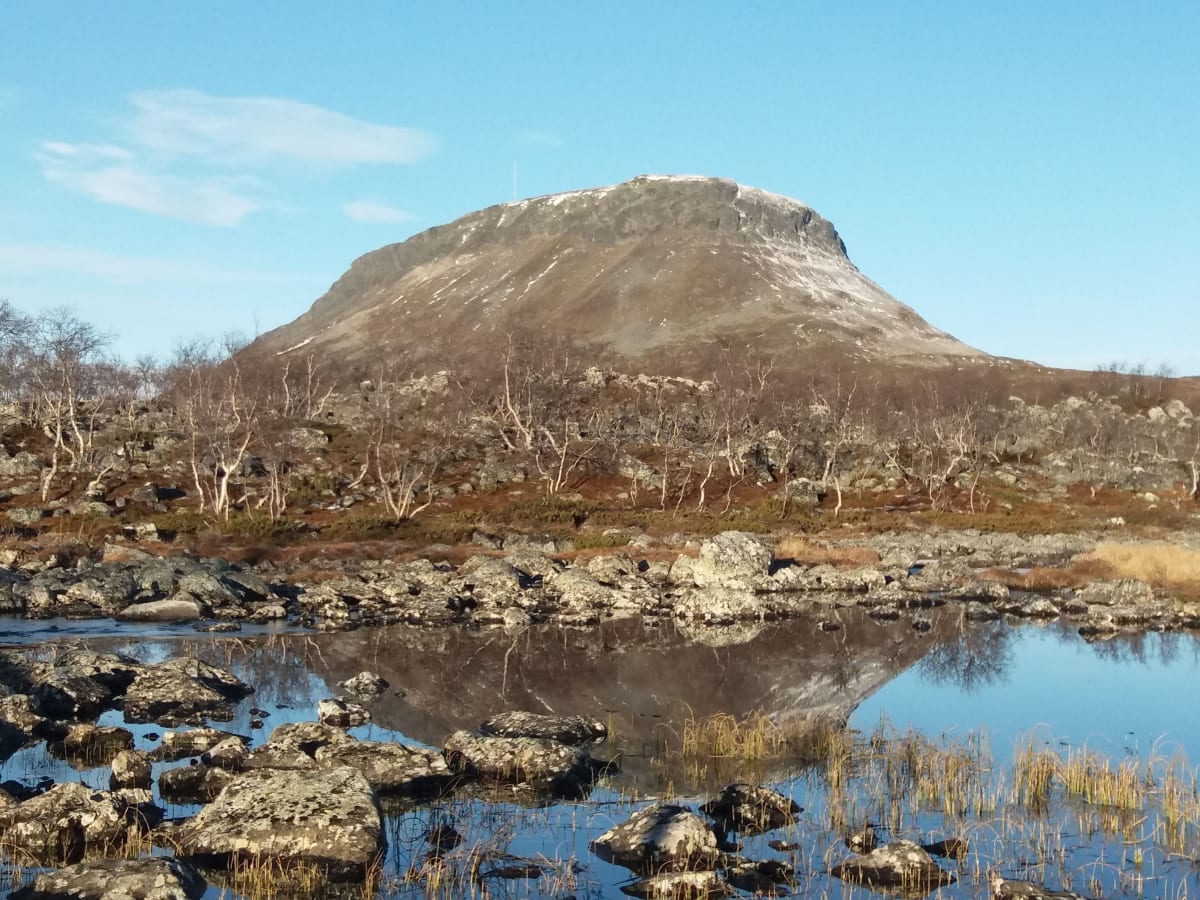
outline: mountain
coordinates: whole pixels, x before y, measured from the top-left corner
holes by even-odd
[[[642,176],[614,186],[569,192],[492,206],[362,256],[303,316],[259,338],[254,349],[277,355],[312,353],[363,365],[380,355],[436,362],[452,352],[486,356],[510,336],[569,340],[590,345],[600,360],[706,372],[719,351],[753,352],[787,362],[831,352],[856,360],[928,365],[989,358],[937,329],[862,274],[849,260],[844,243],[831,223],[800,202],[723,179],[686,176]]]

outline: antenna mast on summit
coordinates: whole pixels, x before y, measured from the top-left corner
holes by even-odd
[[[517,179],[517,161],[514,157],[512,171],[512,198],[515,202],[518,198]]]

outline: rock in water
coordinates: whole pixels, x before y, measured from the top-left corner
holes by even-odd
[[[563,793],[574,794],[583,786],[591,782],[597,767],[587,754],[559,742],[532,738],[513,738],[481,736],[461,730],[449,736],[445,741],[444,754],[450,770],[504,783],[525,783]]]
[[[866,854],[875,850],[878,845],[877,835],[873,824],[867,823],[861,830],[847,836],[844,840],[845,845],[854,852],[860,854]]]
[[[873,887],[898,888],[906,890],[926,892],[955,881],[955,876],[939,867],[926,851],[912,841],[902,840],[878,847],[870,853],[847,860],[831,869],[830,874],[849,882],[865,884]]]
[[[113,759],[111,765],[110,788],[114,790],[129,788],[150,789],[152,781],[152,767],[149,754],[143,751],[133,750],[122,750]]]
[[[102,859],[76,864],[62,870],[38,875],[32,884],[13,893],[12,900],[139,900],[198,900],[206,891],[207,883],[191,864],[184,860],[156,857],[136,859]]]
[[[579,745],[604,739],[609,731],[604,723],[581,716],[554,716],[516,711],[510,711],[495,715],[480,726],[481,734],[508,737],[525,737],[552,740],[571,745]]]
[[[734,892],[716,871],[687,871],[689,872],[663,873],[644,878],[621,888],[622,892],[633,897],[646,898],[659,898],[659,900],[707,900],[733,896]]]
[[[726,786],[717,797],[702,806],[701,810],[713,818],[722,829],[736,831],[746,834],[757,834],[791,824],[802,809],[789,798],[771,789],[744,783],[737,783]]]
[[[0,809],[0,844],[20,850],[42,863],[77,862],[85,852],[106,852],[122,844],[126,838],[128,826],[137,821],[137,808],[119,793],[96,791],[78,783],[64,783],[21,803]]]
[[[376,674],[368,671],[364,671],[340,683],[341,687],[361,700],[369,700],[383,693],[389,686],[389,681]]]
[[[376,797],[365,777],[355,769],[339,767],[326,769],[290,770],[255,769],[237,777],[208,805],[178,831],[179,846],[185,854],[229,863],[236,859],[271,860],[283,866],[298,863],[319,866],[334,880],[361,880],[369,868],[377,863],[386,848],[381,811]]]
[[[993,870],[989,874],[989,881],[993,900],[1087,900],[1082,895],[1068,891],[1057,891],[1048,889],[1041,885],[1032,882],[1014,881],[1005,879],[997,872]]]
[[[601,859],[645,874],[669,871],[698,870],[712,866],[720,856],[716,837],[706,822],[687,808],[671,804],[655,804],[633,814],[627,821],[612,828],[591,843],[590,848]]]
[[[338,698],[321,699],[317,705],[317,715],[320,723],[343,728],[347,728],[362,725],[369,721],[371,717],[370,712],[358,703]]]
[[[315,758],[320,766],[348,766],[361,772],[374,789],[380,793],[422,797],[437,796],[445,790],[451,781],[451,773],[443,755],[434,750],[389,743],[365,742],[339,742],[326,745],[316,749]]]

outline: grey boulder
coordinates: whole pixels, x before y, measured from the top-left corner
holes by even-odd
[[[480,725],[480,732],[485,735],[507,737],[525,737],[557,741],[565,744],[578,745],[606,738],[608,731],[606,725],[600,721],[581,716],[553,716],[517,711],[508,711],[492,717]]]
[[[672,804],[656,804],[637,811],[626,821],[613,827],[591,843],[591,851],[605,861],[626,867],[636,872],[648,874],[669,871],[699,870],[709,868],[719,860],[720,853],[715,835],[706,822],[688,809]]]
[[[100,859],[73,865],[59,871],[41,874],[29,885],[13,893],[12,900],[198,900],[208,888],[206,882],[191,864],[183,860],[161,857],[135,859]]]
[[[902,840],[880,846],[867,854],[849,859],[831,868],[830,874],[848,882],[886,888],[897,888],[914,893],[921,892],[926,893],[936,888],[953,883],[956,879],[954,875],[938,866],[924,849],[912,841]]]
[[[252,770],[237,777],[220,795],[180,829],[177,836],[183,853],[228,864],[239,859],[270,860],[282,866],[298,863],[319,866],[334,880],[359,880],[380,860],[385,848],[383,821],[376,795],[363,774],[347,766],[318,770]]]

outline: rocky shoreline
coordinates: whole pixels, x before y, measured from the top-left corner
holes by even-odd
[[[100,560],[34,562],[0,570],[0,613],[31,618],[111,618],[132,622],[191,622],[200,630],[235,630],[243,623],[284,622],[325,631],[399,623],[430,627],[521,627],[541,623],[585,627],[621,617],[667,618],[701,628],[786,618],[820,609],[865,608],[878,619],[910,618],[916,628],[922,627],[921,609],[961,602],[968,617],[985,621],[1003,616],[1071,621],[1085,634],[1101,636],[1131,629],[1179,630],[1200,627],[1200,603],[1178,599],[1135,579],[1100,580],[1077,589],[1017,591],[987,577],[987,569],[1062,565],[1094,545],[1079,535],[1020,536],[952,531],[934,535],[879,535],[858,543],[874,550],[880,562],[861,566],[808,565],[775,557],[771,543],[750,533],[728,532],[679,548],[673,561],[639,558],[634,546],[566,562],[551,540],[510,539],[455,566],[444,562],[343,561],[332,576],[313,581],[278,567],[258,570],[217,559],[178,555],[164,558],[124,548]]]
[[[608,729],[590,717],[500,713],[471,730],[454,730],[436,747],[357,738],[348,731],[372,720],[372,707],[391,687],[377,673],[359,672],[314,706],[317,721],[286,722],[258,741],[211,725],[233,719],[236,705],[254,700],[254,688],[227,669],[184,654],[156,663],[64,644],[50,652],[0,651],[0,758],[39,743],[80,770],[108,766],[107,789],[71,780],[0,784],[0,842],[34,865],[65,867],[42,874],[14,895],[29,900],[59,896],[102,897],[117,884],[134,896],[201,897],[208,878],[254,863],[309,868],[331,882],[359,883],[373,876],[388,849],[385,811],[391,803],[418,805],[454,796],[523,798],[532,803],[585,798],[599,778],[617,771],[618,761],[591,754]],[[843,629],[838,609],[928,632],[934,607],[960,603],[963,619],[1058,619],[1096,640],[1125,631],[1200,628],[1200,611],[1136,581],[1097,581],[1082,588],[1027,595],[981,576],[990,568],[1064,564],[1090,547],[1078,536],[1020,537],[963,533],[868,538],[880,562],[858,567],[795,563],[753,533],[725,532],[686,548],[672,561],[637,559],[629,549],[566,560],[550,546],[534,548],[528,538],[471,557],[461,564],[348,562],[339,577],[305,581],[280,568],[237,566],[221,560],[123,553],[112,558],[4,569],[2,595],[6,613],[31,617],[111,617],[130,622],[189,622],[206,631],[234,630],[244,623],[279,622],[331,632],[395,622],[433,628],[519,630],[536,625],[589,629],[617,619],[670,620],[716,644],[748,623],[808,616],[818,631]],[[703,882],[707,891],[774,889],[793,878],[783,863],[744,859],[723,833],[782,827],[799,811],[784,797],[759,785],[731,785],[696,810],[677,803],[634,804],[630,817],[593,841],[592,852],[642,876],[621,889],[638,896],[672,896]],[[949,876],[917,843],[901,840],[845,861],[834,874],[852,881],[936,884]],[[116,709],[127,723],[152,723],[168,729],[143,748],[130,729],[97,722]],[[426,862],[453,852],[454,840],[431,840]],[[496,870],[531,874],[537,865],[514,857]],[[169,848],[175,856],[113,859],[152,848]],[[186,816],[168,818],[170,807],[183,806]]]

